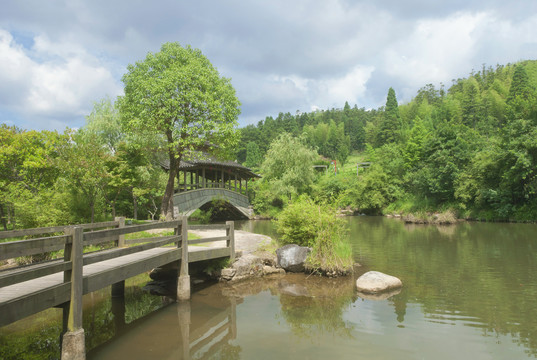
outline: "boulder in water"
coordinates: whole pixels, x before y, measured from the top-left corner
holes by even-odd
[[[307,247],[302,247],[298,245],[294,244],[290,244],[284,246],[280,248],[276,251],[277,257],[277,265],[287,271],[292,272],[304,272],[305,268],[304,263],[308,255],[311,251],[311,249]]]
[[[356,284],[358,291],[363,293],[370,294],[374,294],[384,292],[389,290],[401,288],[402,284],[401,280],[396,277],[379,272],[375,271],[370,271],[360,276],[357,280]]]

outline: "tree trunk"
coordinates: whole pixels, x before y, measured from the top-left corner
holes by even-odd
[[[165,192],[162,199],[161,216],[165,218],[168,221],[173,219],[173,201],[175,178],[177,175],[182,155],[183,149],[173,146],[174,142],[172,130],[167,128],[166,134],[168,145],[168,153],[170,165],[169,171],[169,175],[167,184]],[[185,132],[181,132],[181,139],[184,139],[189,135]]]
[[[178,169],[178,165],[180,160],[175,158],[172,153],[170,155],[170,165],[169,174],[167,185],[162,199],[161,212],[161,216],[169,220],[173,220],[173,199],[175,179]]]

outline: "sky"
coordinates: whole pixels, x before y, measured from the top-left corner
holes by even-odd
[[[420,88],[427,84],[451,86],[453,79],[467,77],[473,70],[530,59],[537,59],[537,1],[533,0],[292,0],[200,0],[196,1],[178,0],[2,0],[0,11],[0,122],[26,129],[63,131],[66,127],[81,128],[96,102],[107,97],[114,99],[123,93],[122,77],[128,65],[144,59],[148,52],[158,52],[164,42],[174,42],[200,49],[224,77],[230,78],[242,105],[239,126],[254,124],[268,116],[276,117],[280,112],[308,112],[319,109],[343,108],[345,102],[369,109],[385,105],[388,88],[393,86],[400,104],[410,101]]]

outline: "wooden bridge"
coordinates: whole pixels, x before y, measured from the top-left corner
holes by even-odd
[[[235,218],[250,218],[253,214],[249,207],[248,188],[248,181],[260,177],[249,169],[237,163],[228,161],[224,162],[213,159],[181,161],[178,171],[178,186],[173,198],[174,216],[190,216],[195,210],[209,208],[214,201],[218,202]],[[166,169],[166,164],[161,165]]]
[[[190,299],[190,279],[188,271],[188,263],[205,260],[229,257],[231,261],[235,258],[234,235],[234,222],[228,222],[224,225],[189,226],[185,216],[183,219],[165,222],[155,222],[141,225],[125,226],[125,218],[119,218],[115,221],[66,227],[56,227],[0,232],[0,239],[48,234],[61,232],[64,234],[24,240],[19,240],[0,243],[0,261],[63,250],[63,258],[41,262],[25,266],[18,266],[0,271],[0,327],[51,307],[63,307],[63,322],[62,359],[85,359],[84,332],[82,325],[82,295],[112,285],[112,292],[114,296],[123,295],[125,279],[167,264],[177,264],[178,272],[177,300],[186,300]],[[206,229],[209,228],[225,229],[226,236],[202,239],[188,240],[188,229]],[[125,240],[124,235],[155,229],[174,229],[174,235]],[[108,249],[84,254],[84,246],[95,245],[109,247]],[[220,242],[221,246],[214,247],[192,246],[210,242]]]

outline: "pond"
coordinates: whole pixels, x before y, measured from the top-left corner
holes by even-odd
[[[89,345],[88,359],[280,359],[391,359],[525,359],[537,357],[537,226],[532,224],[478,223],[462,223],[450,226],[407,225],[398,220],[379,217],[352,217],[348,220],[355,259],[361,265],[353,277],[330,279],[300,274],[241,282],[234,285],[210,284],[196,288],[190,302],[177,304],[140,292],[138,282],[127,287],[128,296],[125,304],[116,304],[105,296],[94,295],[95,306],[86,312],[85,323]],[[376,270],[399,277],[404,285],[400,293],[384,300],[375,300],[359,297],[354,288],[355,277],[368,270]],[[273,225],[266,220],[237,223],[236,228],[275,236]],[[0,347],[14,346],[17,332],[24,333],[19,323],[0,329]],[[56,340],[44,337],[28,345],[27,349],[44,347]],[[42,333],[49,327],[42,325]],[[53,354],[43,358],[55,358]]]

